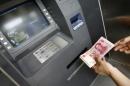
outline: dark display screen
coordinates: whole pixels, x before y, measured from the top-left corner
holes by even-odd
[[[48,26],[49,26],[49,23],[45,17],[41,12],[37,5],[33,2],[30,2],[26,3],[11,10],[7,11],[7,12],[0,15],[0,29],[9,41],[14,47],[16,47],[20,45],[24,42],[30,39],[34,36],[38,34]]]
[[[8,2],[13,1],[11,0],[0,0],[0,5],[2,5]]]

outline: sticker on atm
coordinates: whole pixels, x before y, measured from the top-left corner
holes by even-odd
[[[83,18],[79,12],[78,14],[77,14],[70,19],[70,20],[73,30],[77,30],[79,28],[84,24],[83,19]]]

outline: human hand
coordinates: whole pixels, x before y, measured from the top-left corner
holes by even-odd
[[[130,36],[129,36],[127,37],[126,37],[122,39],[115,43],[115,49],[113,50],[123,52],[127,54],[130,54]]]
[[[99,57],[96,57],[95,59],[96,61],[96,65],[93,66],[93,68],[95,71],[97,73],[101,75],[105,75],[109,76],[111,74],[111,70],[115,69],[114,68],[111,64],[106,61],[105,58],[100,59],[102,58]]]

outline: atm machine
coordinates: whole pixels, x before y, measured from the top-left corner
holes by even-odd
[[[1,0],[0,3],[0,58],[0,65],[17,83],[21,86],[82,86],[89,86],[96,76],[96,74],[83,63],[79,58],[80,54],[90,48],[92,44],[91,39],[83,13],[80,5],[78,0]]]

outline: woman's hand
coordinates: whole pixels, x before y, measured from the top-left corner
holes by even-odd
[[[127,37],[126,37],[122,39],[115,43],[115,49],[113,50],[123,52],[127,54],[130,54],[130,36],[129,36]]]
[[[101,75],[106,75],[113,79],[113,80],[117,86],[130,86],[130,82],[129,84],[130,81],[127,77],[116,68],[111,65],[110,63],[106,62],[105,58],[101,59],[100,57],[96,57],[95,59],[96,61],[96,65],[92,68],[96,71],[95,72]]]
[[[105,58],[100,59],[102,58],[99,57],[97,57],[95,58],[96,62],[96,65],[92,68],[96,71],[95,72],[101,75],[105,75],[109,76],[111,73],[111,72],[114,68],[111,64],[106,61]]]

